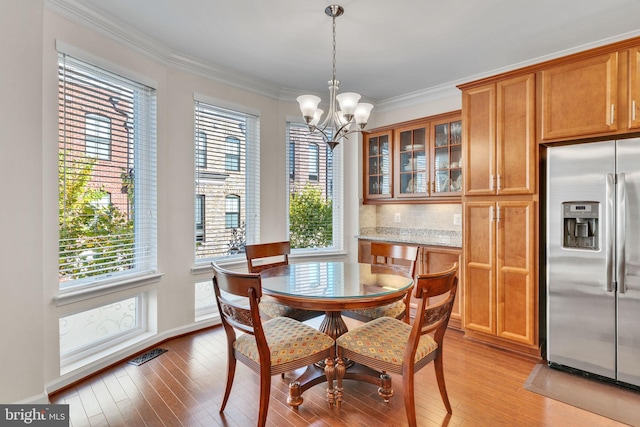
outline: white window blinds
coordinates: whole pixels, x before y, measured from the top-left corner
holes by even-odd
[[[156,187],[156,98],[154,89],[61,53],[58,66],[59,93],[59,277],[61,289],[112,279],[124,275],[149,273],[155,271],[157,262]]]
[[[322,248],[339,250],[343,249],[342,238],[343,223],[342,204],[343,197],[342,186],[342,150],[340,146],[331,151],[320,135],[310,134],[307,125],[290,122],[287,125],[287,137],[289,212],[289,239],[293,249],[313,249]]]
[[[220,107],[201,101],[195,100],[195,180],[196,209],[201,209],[200,217],[204,219],[204,225],[195,224],[195,253],[196,261],[231,256],[242,253],[246,244],[256,243],[259,235],[259,205],[260,201],[259,184],[260,165],[259,160],[259,118],[255,115]]]

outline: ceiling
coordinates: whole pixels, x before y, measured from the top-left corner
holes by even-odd
[[[439,0],[395,0],[336,0],[345,10],[344,16],[336,18],[337,55],[336,74],[341,83],[340,92],[355,91],[374,103],[456,84],[592,47],[640,35],[640,0]],[[323,9],[334,2],[325,0],[51,0],[50,3],[64,4],[66,10],[77,9],[101,26],[167,58],[204,69],[226,81],[269,88],[274,93],[327,93],[327,82],[331,77],[332,22]]]

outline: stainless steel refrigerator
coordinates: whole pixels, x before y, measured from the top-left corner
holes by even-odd
[[[640,386],[640,138],[552,147],[547,150],[546,216],[547,342],[547,358],[551,366],[574,368],[619,382]]]

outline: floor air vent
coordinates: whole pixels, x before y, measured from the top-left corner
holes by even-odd
[[[151,360],[168,351],[160,348],[156,348],[145,353],[127,362],[127,363],[132,365],[139,366]]]

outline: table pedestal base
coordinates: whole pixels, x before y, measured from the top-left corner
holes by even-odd
[[[347,367],[344,361],[338,360],[335,364],[335,377],[337,381],[335,388],[327,387],[327,395],[329,406],[341,406],[343,393],[343,380],[354,380],[367,382],[378,386],[378,393],[386,403],[393,395],[392,383],[391,376],[368,367],[349,361],[351,365]],[[290,406],[297,407],[302,403],[302,393],[309,388],[326,381],[324,369],[315,365],[310,365],[300,376],[290,383],[289,390],[289,397],[287,401]]]

